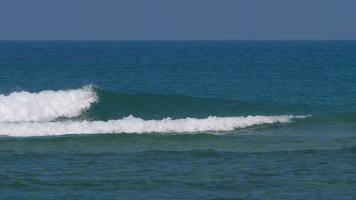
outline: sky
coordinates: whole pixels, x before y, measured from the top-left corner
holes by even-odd
[[[347,40],[356,39],[356,0],[350,0],[0,0],[0,40]]]

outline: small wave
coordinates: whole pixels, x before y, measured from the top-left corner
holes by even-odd
[[[94,89],[90,86],[86,86],[80,89],[67,90],[51,91],[49,90],[36,93],[32,93],[24,91],[20,92],[14,92],[8,95],[0,95],[0,122],[32,122],[49,121],[54,120],[60,117],[64,117],[69,118],[78,116],[85,110],[89,108],[91,104],[97,101],[97,97]]]
[[[282,115],[265,116],[263,115],[231,117],[217,117],[213,116],[192,118],[192,117],[185,118],[186,115],[179,117],[172,115],[177,119],[167,118],[147,118],[151,120],[133,117],[130,112],[139,113],[140,110],[147,111],[147,107],[139,107],[143,104],[157,103],[151,108],[159,113],[163,111],[157,107],[166,107],[164,108],[176,107],[182,99],[189,99],[187,105],[178,108],[177,112],[187,109],[187,115],[196,110],[195,106],[201,104],[202,99],[193,99],[178,96],[170,97],[150,95],[137,96],[114,94],[88,86],[79,89],[53,91],[53,90],[42,91],[37,93],[24,92],[14,92],[8,95],[0,95],[0,135],[25,137],[26,136],[48,136],[72,134],[92,134],[115,133],[190,133],[231,131],[235,129],[264,124],[283,123],[289,123],[294,119],[308,117],[306,116]],[[91,120],[85,120],[73,119],[79,116],[85,117],[83,119],[90,119],[99,116],[99,119]],[[100,117],[100,113],[109,113],[111,116],[105,119]],[[92,104],[99,101],[99,97],[102,102],[91,107]],[[119,112],[129,117],[116,116]],[[210,111],[215,109],[206,109],[206,106],[201,109]],[[164,103],[168,100],[172,103],[168,105]],[[127,109],[127,104],[131,105]],[[216,110],[221,107],[217,106]],[[168,114],[164,116],[172,116]]]
[[[293,119],[304,118],[308,116],[279,115],[277,116],[258,116],[236,117],[218,117],[212,116],[200,119],[196,118],[191,118],[175,119],[167,118],[159,120],[145,120],[131,116],[116,120],[100,121],[68,121],[46,122],[31,122],[9,123],[0,123],[0,135],[24,137],[29,136],[50,136],[72,134],[90,134],[113,133],[185,133],[213,132],[224,131],[231,131],[235,129],[264,124],[285,123],[290,123]]]

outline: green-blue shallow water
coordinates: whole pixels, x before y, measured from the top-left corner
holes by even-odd
[[[274,42],[270,41],[174,42],[109,42],[24,42],[0,42],[0,199],[334,199],[341,200],[356,199],[356,41],[292,41]]]

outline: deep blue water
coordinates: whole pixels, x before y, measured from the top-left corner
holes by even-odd
[[[168,41],[119,41],[93,42],[57,41],[39,42],[2,41],[0,45],[0,158],[0,199],[338,199],[356,199],[356,41],[184,41],[180,42]],[[71,113],[84,104],[84,100],[77,97],[80,91],[89,92],[98,99],[74,116],[62,111],[66,110]],[[282,115],[306,117],[268,123],[269,117]],[[77,129],[65,124],[72,121],[77,126],[84,121],[105,123],[91,126],[83,124]],[[267,116],[268,120],[248,118],[248,125],[240,121],[249,115]],[[210,116],[222,117],[222,121],[196,122],[195,119],[206,119]],[[128,125],[123,128],[121,124],[108,124],[107,120],[118,120]],[[227,121],[234,123],[233,130],[224,130],[229,124],[220,126]],[[168,116],[173,124],[163,124]],[[131,121],[130,115],[143,121]],[[199,123],[203,123],[202,131],[198,131]],[[75,89],[73,96],[69,95],[70,89]],[[187,120],[182,126],[180,119]],[[46,89],[51,93],[40,93]],[[195,131],[185,131],[193,127]]]

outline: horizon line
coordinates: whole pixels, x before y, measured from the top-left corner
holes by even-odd
[[[19,42],[44,41],[42,42],[49,41],[47,42],[53,41],[51,42],[60,41],[65,41],[72,42],[70,41],[97,42],[123,42],[127,41],[127,42],[131,41],[136,42],[134,41],[141,42],[139,41],[146,42],[144,41],[151,42],[167,42],[171,41],[178,42],[190,42],[198,41],[196,42],[203,41],[201,42],[208,41],[214,42],[235,41],[242,41],[240,42],[247,41],[356,41],[356,39],[0,39],[0,42]]]

